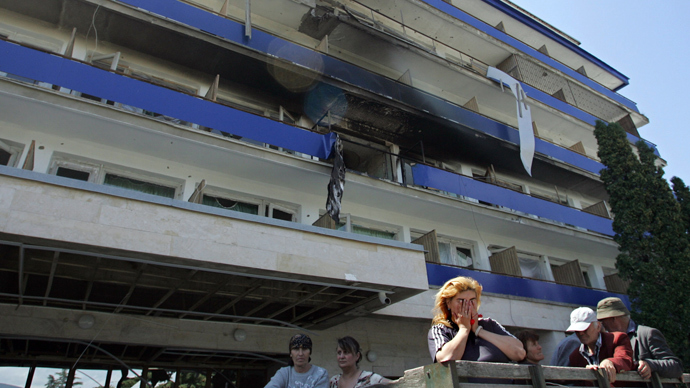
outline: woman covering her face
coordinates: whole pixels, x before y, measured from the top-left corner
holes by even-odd
[[[302,334],[297,334],[291,338],[289,346],[290,354],[290,360],[288,366],[280,368],[264,388],[328,388],[328,372],[323,368],[310,364],[311,358],[312,342],[309,336]]]
[[[367,387],[375,384],[386,383],[390,381],[373,372],[361,370],[358,364],[362,357],[361,349],[358,342],[350,336],[347,336],[339,339],[336,351],[338,364],[342,371],[342,373],[332,377],[330,381],[329,388],[356,388]]]
[[[521,342],[504,329],[499,323],[490,318],[483,318],[478,313],[481,297],[482,287],[475,279],[460,276],[447,281],[437,294],[434,311],[435,315],[432,322],[432,326],[428,333],[428,343],[430,354],[434,362],[443,362],[451,360],[461,360],[495,362],[519,361],[525,358],[525,352]]]

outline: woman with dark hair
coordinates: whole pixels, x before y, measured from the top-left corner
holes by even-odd
[[[540,336],[535,332],[531,330],[523,330],[517,334],[517,338],[521,341],[526,352],[526,356],[524,360],[523,360],[518,363],[525,364],[537,364],[544,359],[542,348],[538,341]]]
[[[288,366],[279,369],[264,388],[328,388],[328,372],[323,368],[309,364],[312,347],[312,342],[309,336],[302,334],[297,334],[291,338],[289,346],[290,352],[290,360]]]
[[[387,383],[389,380],[379,375],[369,371],[362,371],[358,364],[362,357],[361,349],[359,344],[353,337],[347,336],[337,340],[338,344],[336,351],[337,355],[338,364],[342,371],[342,373],[332,377],[330,381],[329,388],[358,388],[367,387],[374,384]]]
[[[428,343],[430,354],[434,362],[443,362],[451,360],[460,360],[494,362],[502,362],[519,361],[525,358],[525,352],[521,342],[507,331],[496,321],[490,318],[483,318],[477,313],[481,302],[482,287],[475,279],[461,276],[448,280],[437,293],[434,310],[435,314],[428,335]]]

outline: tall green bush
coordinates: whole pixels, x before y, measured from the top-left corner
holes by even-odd
[[[609,201],[614,216],[613,227],[619,248],[616,265],[622,278],[630,280],[628,292],[632,307],[631,314],[636,323],[656,327],[662,331],[673,351],[682,359],[686,372],[690,366],[690,248],[688,234],[690,222],[690,194],[680,179],[674,177],[674,191],[663,177],[663,169],[657,166],[657,158],[653,150],[643,141],[636,142],[637,156],[629,143],[625,131],[616,123],[608,124],[598,121],[594,132],[599,145],[599,157],[606,168],[601,171],[601,178],[609,195]]]

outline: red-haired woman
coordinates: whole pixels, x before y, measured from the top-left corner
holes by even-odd
[[[460,276],[447,281],[437,294],[434,310],[435,314],[428,335],[428,343],[430,354],[434,362],[443,362],[451,360],[461,360],[495,362],[502,362],[519,361],[525,359],[525,352],[521,342],[507,331],[496,321],[490,318],[481,318],[478,313],[481,299],[482,286],[475,279]]]

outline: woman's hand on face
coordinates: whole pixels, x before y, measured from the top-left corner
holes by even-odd
[[[472,305],[470,310],[471,312],[471,327],[470,329],[475,333],[478,327],[479,315],[476,306],[475,307],[476,302],[477,301],[473,300],[469,303]]]
[[[459,313],[453,313],[453,320],[459,327],[463,327],[469,330],[476,329],[477,321],[477,313],[474,307],[474,301],[463,301],[460,309]]]

